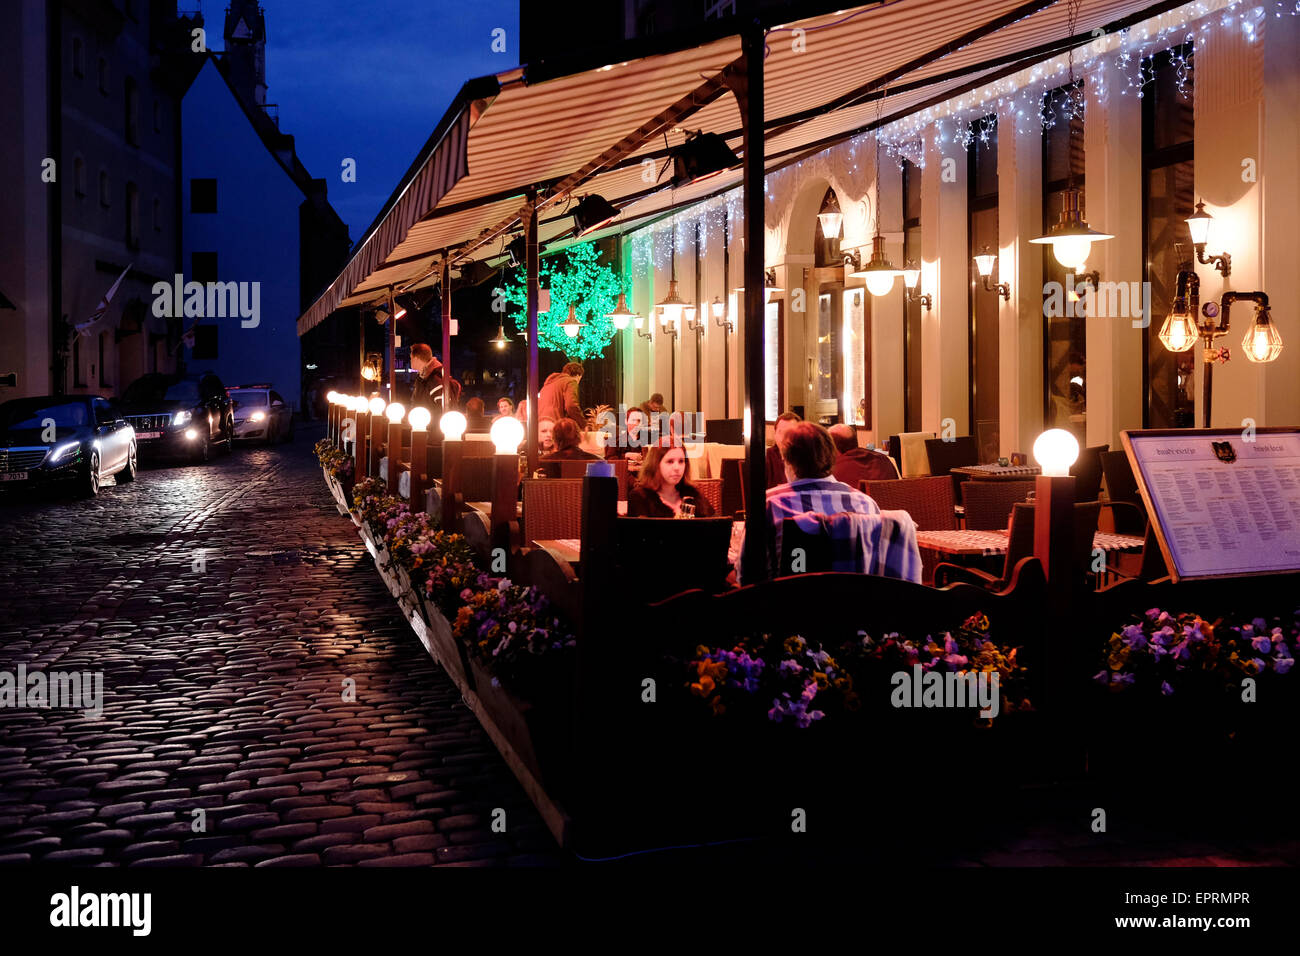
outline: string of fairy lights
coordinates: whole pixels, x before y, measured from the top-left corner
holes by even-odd
[[[851,173],[859,174],[858,157],[874,154],[877,134],[881,152],[901,167],[903,158],[923,167],[928,146],[967,149],[974,143],[987,143],[994,134],[999,117],[1014,117],[1018,133],[1052,129],[1058,122],[1085,119],[1087,96],[1066,94],[1071,64],[1069,50],[1044,62],[979,87],[936,106],[912,113],[875,131],[865,132],[827,150],[847,149]],[[1156,57],[1167,53],[1174,70],[1176,96],[1189,97],[1194,54],[1217,31],[1239,31],[1248,44],[1258,42],[1268,20],[1300,15],[1300,0],[1198,0],[1126,29],[1107,34],[1097,29],[1092,39],[1072,50],[1076,83],[1086,82],[1095,98],[1107,96],[1107,72],[1121,96],[1145,97],[1154,86]],[[679,267],[694,250],[697,223],[701,259],[726,225],[728,245],[736,238],[743,219],[742,189],[738,186],[722,195],[683,209],[629,235],[631,279],[643,282],[651,272],[669,269],[674,240]],[[1114,58],[1112,71],[1096,69],[1103,57]]]

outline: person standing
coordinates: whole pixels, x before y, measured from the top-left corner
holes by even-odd
[[[579,383],[584,371],[582,364],[575,362],[568,362],[561,372],[553,373],[547,378],[538,396],[538,418],[550,418],[557,422],[564,418],[569,418],[576,424],[580,432],[586,429],[586,420],[579,402]]]
[[[447,402],[450,409],[458,409],[461,389],[460,382],[449,376],[444,376],[442,364],[433,354],[429,344],[415,343],[410,347],[411,367],[418,373],[412,385],[410,407],[422,406],[430,410],[436,418],[442,413],[444,401],[443,388],[448,388]]]

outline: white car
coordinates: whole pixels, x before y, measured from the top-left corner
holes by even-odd
[[[293,408],[267,384],[231,386],[227,391],[233,403],[234,426],[234,439],[242,441],[260,440],[268,444],[277,440],[287,442],[293,439]]]

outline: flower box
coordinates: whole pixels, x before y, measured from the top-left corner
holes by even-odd
[[[471,659],[469,664],[474,683],[474,691],[501,733],[532,775],[554,797],[563,799],[564,788],[571,780],[573,729],[573,708],[572,687],[566,683],[549,689],[542,699],[533,702],[522,699],[495,681],[491,674],[476,661]]]
[[[438,661],[453,679],[462,687],[474,688],[474,683],[465,649],[453,635],[451,625],[438,609],[425,601],[424,604],[425,616],[429,629],[431,643]]]

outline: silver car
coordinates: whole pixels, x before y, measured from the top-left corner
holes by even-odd
[[[293,440],[293,411],[291,406],[267,384],[232,386],[227,389],[234,408],[234,439],[241,441],[259,440],[267,444],[277,441],[287,442]]]

